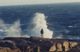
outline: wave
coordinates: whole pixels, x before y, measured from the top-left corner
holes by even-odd
[[[33,19],[31,21],[31,25],[28,27],[31,29],[29,29],[31,36],[34,36],[41,37],[41,33],[40,32],[42,28],[44,32],[43,37],[44,38],[52,38],[53,33],[54,32],[49,29],[48,28],[48,27],[45,14],[44,13],[36,12],[34,15]]]

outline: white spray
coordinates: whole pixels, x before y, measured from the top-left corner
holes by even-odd
[[[53,32],[47,28],[49,27],[48,26],[46,20],[46,16],[42,13],[35,13],[34,17],[32,21],[33,27],[31,30],[32,36],[35,36],[33,35],[41,37],[39,36],[41,36],[40,32],[42,28],[44,31],[43,38],[52,38]]]
[[[5,24],[5,23],[1,18],[0,21],[0,38],[9,37],[31,37],[26,34],[27,35],[21,35],[21,31],[22,31],[20,27],[20,20],[15,21],[13,24]]]
[[[6,28],[6,26],[3,20],[1,18],[0,21],[0,32],[3,32]]]
[[[20,24],[20,20],[18,20],[13,23],[15,24],[12,24],[9,28],[5,30],[8,37],[20,37],[21,35],[21,31]]]
[[[1,18],[0,21],[0,38],[2,38],[6,35],[4,31],[7,27],[6,26],[3,20]]]
[[[30,30],[29,28],[30,31],[28,32],[31,32],[31,36],[34,36],[41,37],[41,36],[40,32],[42,28],[44,31],[43,38],[52,38],[53,32],[52,31],[48,29],[48,26],[46,20],[46,16],[42,13],[35,13],[34,19],[33,17],[31,24],[32,23]],[[0,19],[0,30],[1,32],[5,32],[5,34],[6,32],[5,37],[25,37],[23,36],[28,37],[30,36],[27,35],[21,35],[20,21],[20,20],[15,21],[12,25],[8,26],[7,27],[3,20]],[[0,34],[0,36],[1,36],[1,35]]]

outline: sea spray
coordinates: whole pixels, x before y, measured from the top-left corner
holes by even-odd
[[[7,24],[3,21],[5,20],[0,19],[0,38],[9,37],[31,37],[29,36],[26,34],[27,35],[22,35],[22,31],[20,27],[21,26],[20,21],[19,19],[14,22],[11,24]]]
[[[54,32],[49,29],[48,28],[48,27],[45,14],[43,13],[36,12],[38,13],[36,13],[35,13],[33,18],[30,24],[32,24],[28,26],[30,27],[27,29],[29,31],[24,35],[22,35],[22,31],[20,25],[21,27],[20,20],[19,19],[14,22],[8,26],[7,27],[7,23],[6,25],[5,23],[1,18],[0,21],[0,32],[4,33],[0,35],[2,37],[4,34],[4,37],[31,37],[27,35],[29,35],[39,37],[41,37],[41,33],[40,32],[42,28],[44,32],[43,34],[43,38],[52,38],[53,33]]]
[[[6,37],[30,37],[30,36],[26,34],[27,35],[23,35],[22,32],[21,28],[20,25],[21,27],[20,20],[19,19],[17,20],[12,24],[8,26],[10,27],[6,26],[5,25],[6,29],[4,30],[6,34],[5,38]]]
[[[13,23],[15,24],[12,24],[9,28],[5,30],[7,35],[5,36],[10,37],[20,37],[21,35],[21,31],[20,24],[20,20],[18,20]]]
[[[7,28],[3,20],[1,18],[0,20],[0,38],[2,38],[6,35],[4,31],[4,30],[8,29]]]
[[[32,23],[30,31],[32,37],[33,36],[41,37],[40,31],[41,31],[42,28],[44,32],[43,37],[44,38],[52,38],[53,32],[49,29],[48,28],[48,27],[45,14],[43,13],[41,13],[37,12],[36,14],[35,12],[34,18],[33,16]]]

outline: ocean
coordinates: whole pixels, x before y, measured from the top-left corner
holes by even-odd
[[[36,36],[40,36],[38,37],[42,36],[40,34],[40,29],[42,28],[44,31],[45,36],[44,34],[44,36],[45,38],[51,36],[50,38],[54,38],[69,39],[80,39],[80,4],[78,3],[67,3],[69,4],[65,3],[67,4],[63,3],[65,4],[53,4],[37,5],[25,5],[9,6],[0,6],[0,37],[9,37],[7,36],[12,37],[23,37]],[[39,23],[38,23],[39,21],[38,20],[42,21]]]

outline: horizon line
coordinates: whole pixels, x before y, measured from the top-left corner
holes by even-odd
[[[53,5],[64,4],[80,4],[80,2],[67,2],[63,3],[48,3],[36,4],[12,4],[4,5],[0,5],[0,7],[3,6],[24,6],[22,5],[30,6],[41,5]]]

